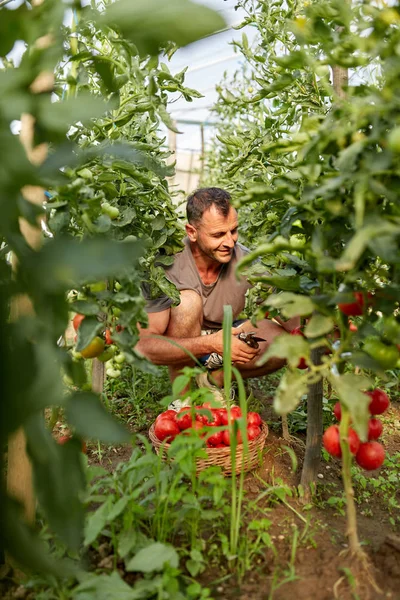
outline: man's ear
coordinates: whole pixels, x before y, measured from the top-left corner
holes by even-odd
[[[191,242],[196,242],[197,240],[197,230],[194,226],[190,224],[186,224],[186,226],[185,226],[188,237]]]

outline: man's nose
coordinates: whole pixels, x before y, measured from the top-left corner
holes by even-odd
[[[233,248],[235,244],[234,238],[233,237],[231,233],[229,233],[225,236],[224,245],[230,248]]]

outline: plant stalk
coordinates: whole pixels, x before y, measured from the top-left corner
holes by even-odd
[[[340,436],[340,443],[342,454],[342,477],[345,494],[346,502],[347,528],[346,534],[348,538],[350,551],[353,555],[359,554],[361,550],[357,529],[357,525],[356,508],[354,498],[354,491],[351,478],[351,470],[352,458],[349,447],[348,440],[348,434],[350,419],[350,414],[347,408],[341,404],[342,414],[339,428]]]

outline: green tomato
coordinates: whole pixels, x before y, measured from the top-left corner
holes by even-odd
[[[84,179],[91,180],[93,179],[93,175],[91,170],[87,168],[84,168],[77,172],[78,175]]]
[[[296,248],[301,248],[305,246],[306,240],[305,236],[302,234],[295,234],[290,236],[290,243],[291,247]]]
[[[125,362],[126,358],[124,354],[125,353],[120,353],[114,357],[114,361],[118,364],[121,364]]]
[[[122,310],[120,308],[116,307],[112,307],[112,312],[114,316],[118,318],[119,317],[120,317]]]
[[[94,293],[99,292],[105,291],[107,288],[107,282],[103,281],[99,281],[91,284],[89,284],[89,287],[90,291]]]
[[[388,317],[386,317],[383,326],[382,335],[388,340],[394,343],[400,343],[400,324],[393,315]]]
[[[106,371],[107,376],[111,378],[117,378],[121,375],[121,371],[117,369],[108,368]]]
[[[116,291],[120,291],[122,289],[122,285],[117,281],[115,281],[114,286]]]
[[[400,353],[397,347],[393,345],[388,345],[384,343],[377,339],[369,339],[364,342],[363,350],[372,358],[378,362],[381,367],[385,370],[395,368],[398,361],[400,357]]]
[[[111,220],[114,220],[118,218],[120,214],[120,212],[118,208],[110,205],[109,203],[105,202],[101,204],[101,209],[103,213],[109,216]]]
[[[400,127],[396,127],[389,133],[388,140],[388,146],[391,151],[395,153],[400,153]]]
[[[100,361],[104,363],[110,361],[114,356],[116,350],[116,346],[109,346],[101,355],[96,358]]]

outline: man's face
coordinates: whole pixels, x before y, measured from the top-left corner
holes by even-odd
[[[187,225],[187,231],[191,242],[195,242],[199,251],[204,255],[219,263],[228,263],[232,257],[234,247],[238,239],[238,220],[237,211],[231,206],[227,216],[225,218],[212,204],[211,208],[205,211],[201,220],[197,226]]]

